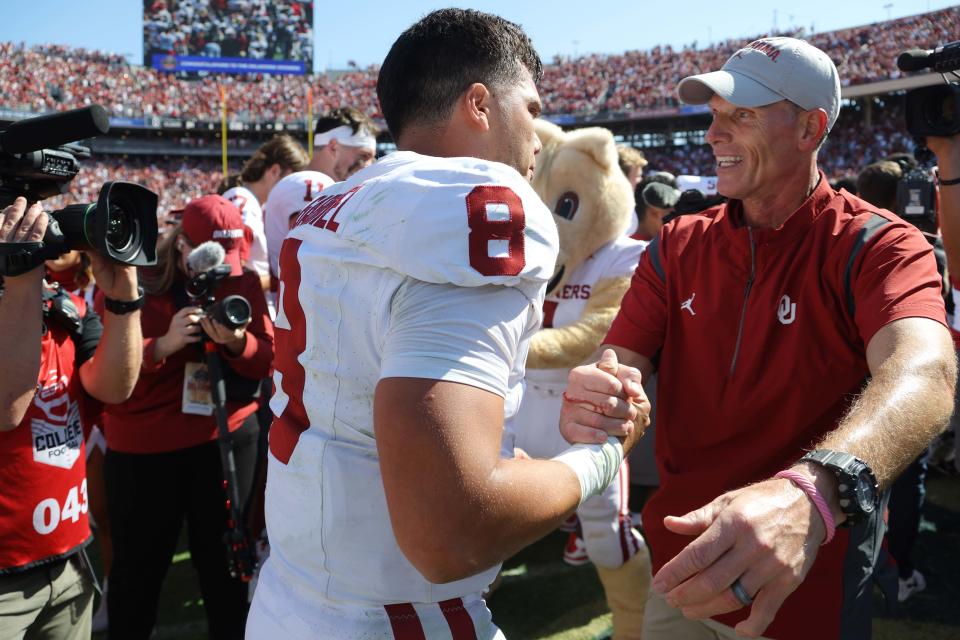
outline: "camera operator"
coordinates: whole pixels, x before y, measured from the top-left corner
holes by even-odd
[[[6,276],[0,306],[0,351],[4,356],[5,368],[0,383],[0,526],[0,637],[89,638],[94,590],[93,577],[83,550],[90,538],[82,429],[88,407],[86,394],[104,403],[121,403],[131,395],[141,365],[139,296],[136,268],[117,264],[93,254],[92,269],[101,291],[108,301],[103,323],[82,299],[62,291],[45,289],[42,267],[17,276]],[[44,237],[49,218],[38,203],[28,207],[25,198],[18,198],[0,214],[0,243],[40,242]],[[41,312],[48,303],[51,313]]]
[[[108,624],[105,595],[107,591],[110,568],[112,564],[112,545],[106,507],[106,493],[103,468],[105,459],[106,445],[100,426],[102,422],[102,406],[95,406],[90,414],[90,420],[85,420],[84,429],[86,456],[87,493],[89,506],[88,513],[100,553],[102,597],[93,616],[92,629],[94,633],[106,630]],[[92,308],[97,287],[93,276],[91,259],[86,252],[75,249],[67,252],[57,258],[45,261],[46,273],[45,278],[48,283],[58,283],[63,290],[84,300],[88,308]]]
[[[257,273],[241,269],[240,255],[244,224],[238,208],[219,195],[206,195],[187,204],[180,223],[158,246],[158,265],[143,277],[147,293],[143,324],[143,366],[140,380],[128,402],[107,408],[104,421],[107,444],[106,471],[109,513],[115,546],[108,598],[109,638],[148,639],[155,622],[161,586],[176,547],[182,524],[186,519],[192,563],[197,570],[211,639],[241,638],[245,624],[247,584],[230,576],[224,537],[228,526],[217,426],[210,390],[210,374],[204,365],[203,334],[214,344],[223,366],[226,394],[227,420],[232,439],[242,509],[251,486],[259,430],[255,414],[259,381],[269,373],[273,352],[273,330]],[[199,267],[187,259],[192,250],[213,239],[224,249],[223,263],[230,266],[229,274],[213,292],[218,301],[232,294],[246,297],[251,310],[249,321],[233,330],[210,317],[189,299],[186,286]],[[206,265],[201,272],[209,273],[215,265]]]

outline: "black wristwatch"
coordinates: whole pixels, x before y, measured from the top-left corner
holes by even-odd
[[[850,527],[863,521],[879,508],[880,496],[878,484],[874,474],[866,463],[852,455],[847,453],[822,449],[811,451],[801,458],[800,462],[811,462],[827,469],[834,473],[838,480],[839,505],[846,518],[841,526]]]
[[[106,297],[104,300],[106,310],[117,315],[124,315],[143,308],[145,305],[145,299],[143,287],[138,286],[138,298],[130,301],[120,301]]]

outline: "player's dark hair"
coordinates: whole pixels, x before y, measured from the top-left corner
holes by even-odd
[[[382,112],[395,141],[404,129],[413,124],[429,124],[447,119],[457,100],[472,83],[481,83],[489,87],[499,86],[520,79],[523,67],[529,71],[535,83],[542,77],[542,63],[530,40],[521,27],[498,16],[473,10],[449,8],[432,12],[404,31],[392,46],[382,65],[377,82],[377,92]]]
[[[361,129],[370,133],[375,136],[380,132],[369,116],[361,111],[353,107],[342,107],[333,110],[318,119],[315,126],[315,134],[321,134],[341,126],[350,126],[354,134],[358,133]]]

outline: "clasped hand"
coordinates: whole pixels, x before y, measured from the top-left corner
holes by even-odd
[[[606,349],[598,363],[577,367],[571,370],[561,410],[560,423],[561,433],[568,442],[592,444],[605,442],[609,436],[622,437],[625,452],[629,451],[649,424],[650,404],[643,390],[640,370],[619,363],[615,352],[611,349]]]

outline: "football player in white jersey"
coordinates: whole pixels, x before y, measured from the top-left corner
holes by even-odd
[[[278,264],[280,247],[297,214],[326,188],[334,183],[345,180],[356,172],[372,164],[376,153],[376,137],[379,131],[367,115],[352,107],[336,108],[317,120],[315,128],[314,153],[305,170],[286,176],[271,189],[264,207],[264,222],[268,257],[271,271],[274,277],[278,277]]]
[[[331,111],[317,121],[315,128],[314,152],[308,169],[329,175],[336,183],[345,180],[358,171],[372,164],[376,156],[376,137],[379,131],[370,118],[358,109],[351,107],[342,107]]]
[[[530,337],[539,328],[545,285],[554,273],[558,242],[552,215],[527,183],[540,145],[532,125],[541,108],[535,82],[541,76],[541,63],[524,31],[501,18],[471,10],[447,9],[431,13],[401,35],[384,61],[377,84],[381,108],[400,151],[330,187],[301,212],[281,249],[272,427],[266,505],[271,555],[262,568],[247,627],[247,638],[407,638],[502,639],[481,596],[505,558],[556,528],[581,502],[604,491],[645,426],[649,409],[636,370],[620,366],[611,350],[597,364],[573,369],[561,420],[582,441],[551,460],[501,460],[499,453],[504,420],[516,412]]]
[[[253,156],[245,162],[240,175],[240,184],[225,191],[222,195],[236,205],[242,214],[245,226],[250,230],[252,237],[247,265],[260,275],[262,285],[265,291],[269,289],[270,277],[267,243],[263,211],[261,205],[266,202],[268,195],[275,184],[286,175],[306,168],[308,161],[307,153],[290,135],[278,134],[257,149]]]
[[[335,181],[321,171],[305,170],[288,175],[279,181],[271,190],[264,208],[264,221],[268,255],[271,274],[275,278],[279,278],[279,256],[282,243],[301,210],[311,203],[319,195],[322,190],[333,185]]]

